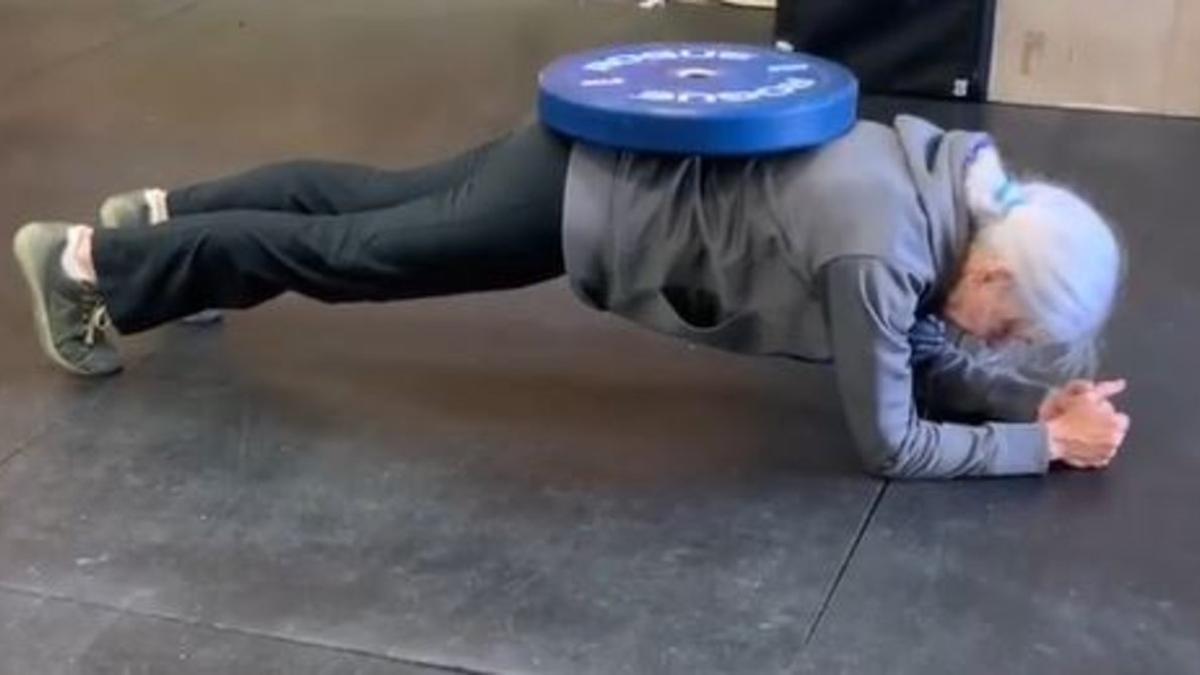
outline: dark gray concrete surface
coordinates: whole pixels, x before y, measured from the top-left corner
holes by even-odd
[[[1107,371],[1130,376],[1135,429],[1123,459],[1104,475],[1058,473],[1042,479],[886,486],[859,474],[826,371],[693,349],[583,310],[560,282],[516,292],[374,307],[327,307],[290,297],[205,331],[176,326],[123,343],[130,372],[106,383],[74,382],[42,361],[28,327],[26,297],[10,261],[0,267],[0,673],[416,673],[421,668],[497,673],[681,673],[1200,672],[1200,537],[1195,529],[1198,419],[1190,391],[1200,310],[1199,238],[1189,206],[1200,149],[1200,123],[1107,115],[887,100],[866,105],[870,117],[908,109],[949,124],[992,129],[1022,167],[1060,177],[1090,193],[1126,228],[1134,274],[1112,334]],[[88,2],[0,2],[0,231],[34,218],[89,219],[103,195],[134,186],[176,184],[286,157],[317,156],[397,166],[419,163],[474,144],[528,117],[537,67],[557,54],[603,43],[659,38],[768,40],[770,14],[706,7],[644,13],[628,3],[531,0]]]

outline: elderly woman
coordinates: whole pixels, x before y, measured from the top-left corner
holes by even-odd
[[[861,121],[846,135],[817,149],[736,160],[644,155],[576,144],[534,125],[438,165],[398,172],[323,162],[292,162],[176,190],[147,189],[111,197],[101,208],[100,226],[35,222],[19,230],[13,247],[31,291],[37,334],[48,357],[70,372],[92,377],[121,369],[112,333],[133,334],[208,308],[250,308],[290,290],[326,302],[383,301],[520,287],[565,275],[581,301],[659,331],[724,350],[834,364],[845,411],[867,471],[888,477],[921,478],[1042,473],[1055,460],[1080,468],[1105,466],[1123,442],[1130,421],[1108,401],[1124,384],[1078,381],[1056,390],[961,349],[947,335],[947,324],[990,345],[1055,345],[1081,353],[1097,338],[1113,306],[1122,275],[1123,253],[1110,227],[1086,202],[1060,186],[1011,180],[987,134],[940,129],[918,118],[902,116],[889,125]]]

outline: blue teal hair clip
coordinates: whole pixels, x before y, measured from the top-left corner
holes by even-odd
[[[1013,209],[1026,203],[1024,193],[1019,184],[1011,178],[1006,178],[1005,182],[994,192],[994,199],[1002,216],[1007,216]]]
[[[993,193],[993,200],[997,206],[1001,216],[1006,216],[1016,207],[1027,203],[1024,193],[1019,183],[1010,177],[1006,177],[1004,181]],[[987,150],[995,150],[996,147],[991,137],[987,135],[981,135],[970,147],[964,161],[964,166],[968,168],[977,161],[982,153]]]
[[[995,147],[994,143],[989,136],[984,135],[973,143],[968,152],[963,163],[964,167],[970,167],[977,160],[979,156],[984,150]]]

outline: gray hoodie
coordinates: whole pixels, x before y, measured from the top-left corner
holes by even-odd
[[[974,232],[962,191],[965,155],[982,134],[942,130],[921,119],[901,115],[891,127],[863,121],[844,137],[815,150],[749,159],[648,156],[583,146],[573,150],[565,197],[564,250],[570,283],[583,302],[662,332],[724,350],[834,363],[845,412],[867,470],[890,477],[919,478],[1044,473],[1049,453],[1044,428],[1032,422],[1048,388],[1005,370],[983,365],[953,345],[936,316]],[[980,426],[934,420],[991,419]]]

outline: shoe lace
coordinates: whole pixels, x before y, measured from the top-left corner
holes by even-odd
[[[106,306],[97,302],[85,310],[87,318],[85,325],[85,331],[84,340],[86,345],[90,346],[94,346],[98,338],[102,336],[113,326]]]

